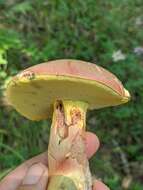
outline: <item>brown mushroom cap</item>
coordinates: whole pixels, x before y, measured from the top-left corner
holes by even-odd
[[[117,77],[103,68],[91,63],[77,60],[69,60],[57,60],[44,63],[31,67],[21,72],[12,79],[9,84],[6,92],[8,100],[13,107],[19,112],[26,117],[32,120],[38,120],[46,118],[51,116],[53,102],[57,99],[79,101],[83,101],[89,103],[89,109],[96,109],[109,106],[113,106],[125,103],[130,99],[130,95],[128,91],[124,88],[122,84],[117,78]]]

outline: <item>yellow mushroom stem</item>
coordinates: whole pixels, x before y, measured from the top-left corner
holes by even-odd
[[[79,101],[57,100],[54,104],[54,110],[52,123],[49,143],[48,154],[49,175],[50,177],[49,179],[48,190],[92,190],[92,185],[91,174],[89,169],[89,165],[86,154],[85,149],[85,136],[86,116],[86,112],[88,107],[87,103]]]

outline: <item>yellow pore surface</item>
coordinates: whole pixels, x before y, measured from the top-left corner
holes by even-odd
[[[6,95],[9,102],[18,112],[27,118],[31,120],[38,120],[45,119],[51,117],[53,109],[53,103],[57,100],[64,100],[81,101],[85,102],[89,104],[89,109],[98,109],[104,107],[111,106],[115,106],[120,104],[125,103],[129,100],[129,97],[123,97],[117,93],[111,88],[96,81],[84,79],[73,77],[62,76],[52,75],[36,75],[36,77],[32,79],[29,79],[25,77],[22,77],[18,79],[12,79],[7,88]]]

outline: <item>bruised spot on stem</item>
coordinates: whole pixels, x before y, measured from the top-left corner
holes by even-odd
[[[62,112],[63,112],[63,105],[61,100],[57,100],[56,107],[56,109]]]
[[[70,113],[71,117],[72,125],[78,124],[77,123],[80,119],[81,121],[81,112],[77,109],[73,109],[73,111],[72,109]]]
[[[58,134],[61,139],[60,138],[59,145],[63,139],[67,138],[68,134],[68,127],[65,122],[64,110],[63,106],[62,101],[58,100],[56,106],[56,116],[57,128]]]
[[[57,131],[60,138],[59,142],[59,146],[60,145],[62,141],[68,137],[69,133],[69,127],[73,126],[78,124],[78,122],[83,122],[83,117],[81,111],[81,110],[76,107],[71,107],[70,106],[69,111],[65,112],[66,107],[64,107],[64,105],[62,101],[61,100],[57,100],[55,107],[56,109],[56,119]],[[67,122],[66,119],[67,118],[71,119],[69,121],[71,122]],[[69,116],[65,114],[69,114],[70,117],[66,117]]]

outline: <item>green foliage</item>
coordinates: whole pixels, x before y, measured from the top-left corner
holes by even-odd
[[[57,0],[32,0],[18,1],[20,0],[6,1],[0,0],[0,96],[4,92],[5,84],[9,79],[9,77],[15,74],[20,70],[29,66],[42,62],[54,59],[65,58],[71,58],[80,59],[93,62],[105,67],[110,71],[116,74],[130,92],[132,97],[131,101],[128,104],[113,108],[107,108],[90,112],[88,116],[88,129],[97,133],[101,140],[102,144],[101,150],[90,162],[93,173],[102,178],[114,189],[123,189],[121,186],[124,176],[132,175],[133,179],[129,190],[139,190],[143,189],[141,180],[143,177],[141,170],[143,159],[142,153],[143,147],[142,143],[143,125],[143,111],[142,107],[143,103],[143,54],[134,53],[135,48],[142,46],[143,42],[143,31],[142,33],[143,19],[142,12],[143,8],[143,4],[142,0],[136,0],[132,1],[128,0],[113,0],[109,1],[89,0],[84,1],[80,0],[74,0],[70,1],[66,0],[61,1]],[[4,107],[0,112],[0,177],[6,174],[12,168],[20,163],[23,159],[27,159],[32,156],[42,151],[46,150],[48,138],[49,130],[46,126],[48,122],[31,122],[22,117],[14,111]],[[125,59],[114,62],[112,55],[120,50],[125,54]]]

